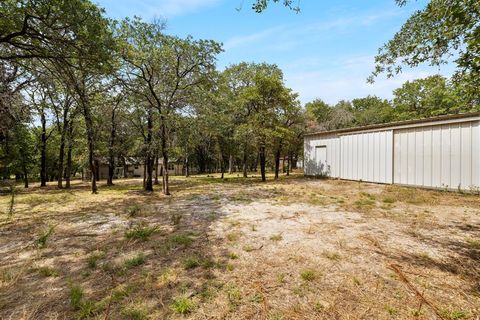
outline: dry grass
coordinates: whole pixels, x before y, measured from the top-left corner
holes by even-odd
[[[297,176],[261,183],[258,177],[245,179],[228,175],[223,182],[217,177],[172,178],[172,197],[142,193],[140,180],[119,180],[113,188],[101,186],[99,195],[91,195],[86,185],[76,181],[71,191],[34,187],[28,191],[18,189],[13,217],[0,214],[0,319],[184,319],[449,319],[477,319],[480,312],[480,201],[479,196],[334,180],[310,180]],[[9,195],[0,195],[0,212],[8,212]]]

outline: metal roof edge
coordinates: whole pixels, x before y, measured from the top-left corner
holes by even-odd
[[[363,131],[372,130],[393,128],[404,127],[402,126],[408,127],[409,125],[422,124],[430,125],[430,124],[434,125],[434,122],[446,121],[450,120],[465,119],[466,121],[470,118],[480,117],[480,112],[470,112],[468,113],[464,113],[445,115],[427,118],[408,120],[377,124],[347,128],[332,130],[320,131],[309,133],[304,134],[304,137],[317,135],[338,134],[353,132],[359,132]],[[471,120],[477,120],[476,118]]]

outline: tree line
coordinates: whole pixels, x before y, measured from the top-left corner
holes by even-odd
[[[26,188],[31,179],[40,181],[42,187],[52,180],[61,188],[69,188],[71,178],[87,167],[91,173],[92,192],[97,192],[95,173],[98,169],[98,159],[105,159],[108,164],[108,185],[112,185],[115,168],[126,163],[129,157],[141,158],[145,166],[144,189],[151,192],[158,183],[165,194],[169,194],[168,170],[163,170],[159,182],[159,160],[166,169],[170,159],[182,160],[186,175],[195,167],[199,173],[237,171],[246,177],[249,171],[258,170],[265,181],[267,168],[272,168],[278,179],[282,161],[287,174],[302,157],[304,130],[326,130],[478,110],[478,28],[479,7],[476,1],[454,0],[451,7],[440,0],[433,0],[421,11],[414,14],[392,40],[380,49],[370,82],[383,73],[390,77],[400,72],[403,64],[412,67],[422,63],[442,64],[452,48],[458,52],[458,70],[451,79],[435,76],[408,82],[394,91],[394,98],[390,101],[371,96],[329,105],[318,99],[301,107],[297,94],[286,86],[282,71],[275,65],[264,63],[239,63],[218,71],[215,60],[223,47],[213,40],[198,40],[191,37],[182,38],[166,34],[164,21],[146,22],[138,18],[117,21],[106,18],[104,10],[87,0],[5,0],[0,3],[0,175],[5,180],[13,176],[24,181]],[[272,2],[278,2],[298,13],[299,3],[294,1],[252,1],[252,9],[261,13]],[[396,1],[401,6],[408,1]],[[433,28],[435,32],[422,32]]]
[[[343,100],[334,105],[330,105],[319,99],[310,102],[305,105],[307,124],[308,130],[312,131],[329,130],[406,120],[433,117],[443,115],[480,111],[480,106],[477,101],[464,94],[463,84],[439,75],[434,75],[424,78],[406,82],[400,87],[393,91],[393,98],[389,100],[380,98],[376,96],[369,96],[362,98],[357,98],[350,101]]]
[[[299,158],[304,117],[297,95],[285,85],[282,71],[275,65],[268,64],[242,63],[230,66],[222,71],[216,69],[216,57],[222,50],[221,45],[213,40],[197,40],[190,37],[182,38],[166,34],[164,21],[145,22],[138,18],[115,21],[106,18],[103,10],[87,0],[9,1],[0,3],[1,22],[0,47],[0,102],[1,110],[0,146],[1,175],[5,180],[14,175],[28,186],[29,178],[39,178],[41,186],[55,180],[59,188],[70,188],[70,178],[87,166],[91,174],[92,192],[97,192],[96,172],[99,158],[107,159],[109,168],[107,184],[112,186],[115,167],[130,156],[141,158],[145,166],[144,190],[152,191],[156,183],[161,184],[163,193],[169,194],[168,170],[163,170],[160,183],[156,169],[160,160],[163,168],[168,168],[169,159],[184,159],[186,176],[193,166],[200,172],[217,169],[223,174],[227,169],[240,168],[244,177],[250,169],[259,169],[265,182],[267,165],[273,167],[278,179],[280,158],[288,154],[290,159]]]

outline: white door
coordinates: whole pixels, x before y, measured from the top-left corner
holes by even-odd
[[[326,146],[317,146],[315,149],[315,160],[316,164],[315,173],[318,175],[328,175],[329,171],[328,165],[327,162],[327,150]]]

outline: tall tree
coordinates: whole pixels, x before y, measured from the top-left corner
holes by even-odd
[[[213,41],[202,40],[196,41],[191,38],[182,39],[162,34],[163,24],[159,22],[146,23],[138,19],[130,20],[126,19],[121,24],[119,30],[120,37],[123,41],[121,54],[126,63],[125,68],[122,72],[128,83],[136,83],[139,94],[143,95],[149,107],[158,111],[160,147],[163,163],[163,178],[162,189],[164,194],[170,194],[169,190],[168,171],[169,151],[171,139],[170,133],[173,126],[171,122],[175,117],[175,113],[189,106],[194,98],[193,94],[196,88],[207,81],[210,74],[214,71],[216,55],[221,51],[220,45]],[[152,148],[148,148],[147,158],[150,162]],[[150,179],[151,175],[150,166],[147,166],[147,175]],[[147,180],[147,188],[153,190],[150,186]]]
[[[478,89],[480,85],[480,2],[476,0],[431,0],[424,8],[415,12],[389,42],[382,47],[375,59],[376,65],[372,75],[368,80],[373,81],[375,77],[382,73],[386,73],[389,78],[401,72],[404,66],[415,67],[422,63],[427,63],[438,66],[446,63],[454,57],[457,69],[453,79],[463,83],[470,100],[478,104],[480,100],[480,95]],[[410,1],[406,0],[396,0],[398,5],[404,6]]]

